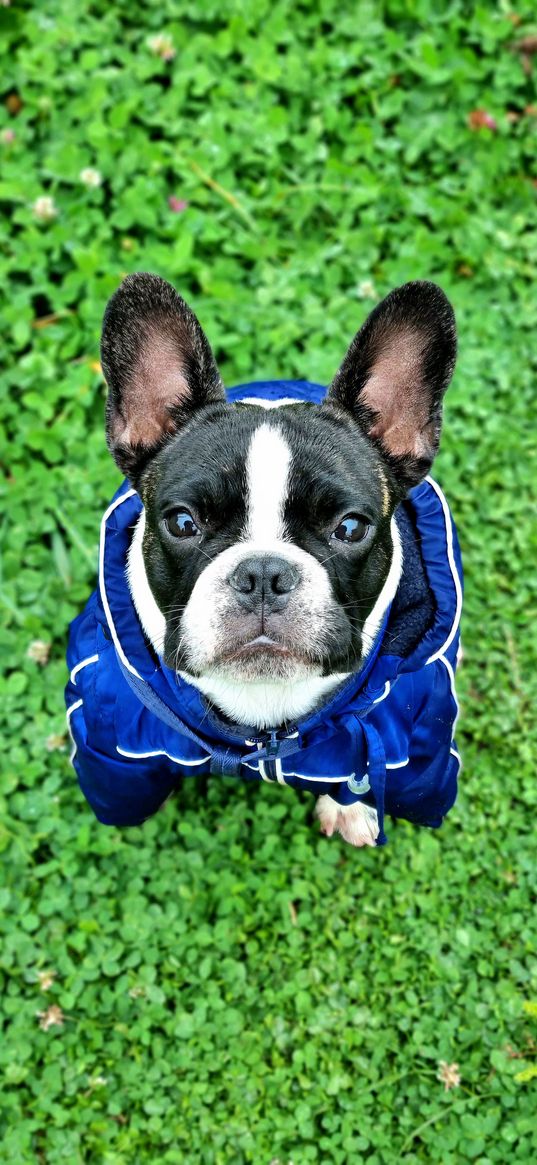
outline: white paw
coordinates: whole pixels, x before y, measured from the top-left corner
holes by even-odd
[[[320,822],[322,832],[329,837],[335,832],[339,833],[347,842],[357,847],[366,846],[375,846],[379,831],[378,819],[376,810],[363,802],[358,802],[345,806],[340,806],[328,795],[322,795],[317,800],[315,810]]]

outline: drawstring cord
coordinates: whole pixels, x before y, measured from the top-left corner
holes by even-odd
[[[386,844],[386,837],[384,831],[384,812],[386,769],[386,757],[381,737],[375,727],[369,722],[353,714],[345,727],[351,736],[353,756],[357,756],[364,750],[367,758],[365,775],[373,797],[378,819],[379,833],[377,840],[377,845]],[[361,799],[360,791],[356,792],[350,781],[346,784],[340,787],[340,803],[355,803]]]

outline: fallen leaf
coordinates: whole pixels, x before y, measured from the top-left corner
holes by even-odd
[[[468,124],[470,129],[475,130],[486,128],[495,131],[497,128],[497,122],[486,110],[480,109],[475,109],[468,116]]]

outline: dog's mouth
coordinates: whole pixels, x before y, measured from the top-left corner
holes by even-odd
[[[217,663],[229,663],[235,660],[244,660],[263,656],[288,657],[298,658],[297,654],[284,644],[265,634],[261,634],[235,647],[220,654]]]
[[[265,633],[261,633],[235,644],[219,652],[218,656],[211,661],[211,669],[221,670],[230,677],[238,679],[290,680],[300,675],[310,674],[312,670],[312,660],[306,656],[304,652]]]

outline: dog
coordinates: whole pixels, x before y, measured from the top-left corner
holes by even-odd
[[[354,847],[384,844],[384,813],[437,828],[455,799],[460,758],[452,735],[458,711],[454,686],[462,596],[460,548],[446,499],[429,474],[439,444],[443,399],[457,357],[454,313],[443,291],[433,283],[416,280],[394,290],[376,306],[356,334],[327,392],[311,382],[255,382],[226,392],[208,341],[193,311],[168,283],[153,274],[128,275],[107,305],[103,323],[101,361],[107,384],[106,433],[109,450],[125,479],[102,521],[99,587],[70,629],[67,710],[79,783],[101,822],[136,825],[151,816],[177,786],[181,776],[193,771],[271,781],[313,790],[322,833],[338,833]]]

